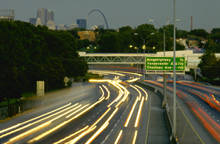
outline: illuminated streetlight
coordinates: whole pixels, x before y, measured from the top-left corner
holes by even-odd
[[[142,47],[143,50],[146,50],[146,46],[145,43]]]

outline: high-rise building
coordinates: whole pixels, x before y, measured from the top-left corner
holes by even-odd
[[[77,19],[76,22],[79,28],[86,29],[87,27],[87,23],[86,19]]]
[[[47,22],[47,27],[52,30],[55,30],[56,28],[56,26],[54,22],[55,21],[49,20]]]
[[[39,8],[37,11],[37,18],[40,18],[42,24],[45,25],[47,24],[47,18],[48,10],[44,8]]]
[[[36,25],[36,23],[37,19],[35,18],[30,18],[29,21],[31,24]]]
[[[15,16],[14,11],[13,9],[0,9],[0,20],[14,20]]]
[[[39,8],[37,11],[36,25],[43,25],[48,26],[49,29],[55,29],[56,27],[54,21],[54,12],[45,8]]]
[[[54,21],[54,12],[50,10],[49,10],[47,14],[47,21]]]
[[[36,26],[41,25],[43,25],[40,18],[38,17],[36,20],[36,25],[35,23]]]

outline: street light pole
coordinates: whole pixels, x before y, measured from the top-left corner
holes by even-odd
[[[163,75],[163,87],[164,87],[163,91],[164,97],[163,101],[162,106],[165,107],[167,103],[166,88],[167,87],[166,84],[166,75],[164,70]],[[164,56],[165,58],[166,44],[166,36],[165,27],[163,27],[163,48],[164,46],[163,50]],[[160,28],[161,26],[155,21],[153,20],[155,19],[149,19],[149,22],[155,22]],[[168,24],[168,21],[167,22]]]
[[[166,83],[166,75],[164,70],[163,79],[163,83],[164,81],[163,87],[164,85],[163,95],[164,93],[163,107],[165,107],[167,103],[166,89],[167,88]],[[165,28],[163,28],[163,42],[164,50],[163,48],[164,56],[165,57],[166,43],[166,39]]]
[[[176,0],[173,0],[173,19],[174,27],[174,31],[173,35],[174,39],[173,44],[174,42],[173,55],[173,78],[174,76],[173,83],[173,137],[175,140],[176,136]]]

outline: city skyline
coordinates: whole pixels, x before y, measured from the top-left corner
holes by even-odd
[[[100,25],[104,24],[102,17],[98,14],[94,14],[88,17],[88,12],[94,8],[100,9],[104,13],[107,18],[109,22],[110,28],[118,28],[122,26],[129,25],[133,27],[145,23],[149,23],[147,19],[153,18],[160,24],[155,26],[157,27],[166,24],[167,18],[172,19],[172,1],[170,0],[166,1],[162,0],[147,0],[149,1],[140,0],[137,2],[131,0],[123,1],[125,0],[117,1],[115,0],[102,2],[104,1],[99,0],[87,1],[89,0],[81,1],[78,0],[74,1],[66,0],[65,2],[61,2],[57,0],[44,0],[46,1],[41,0],[35,1],[21,0],[18,2],[14,0],[4,0],[1,4],[0,8],[6,8],[15,9],[15,19],[24,21],[28,21],[30,17],[34,17],[38,8],[45,8],[53,10],[56,15],[55,24],[69,24],[75,23],[76,19],[81,18],[88,18],[89,29],[93,25]],[[209,2],[205,0],[187,0],[183,1],[177,1],[177,17],[182,20],[178,25],[179,28],[189,30],[190,28],[190,17],[193,16],[193,28],[203,28],[209,31],[214,27],[220,27],[220,20],[216,18],[220,11],[217,7],[220,3],[218,0],[213,0]]]

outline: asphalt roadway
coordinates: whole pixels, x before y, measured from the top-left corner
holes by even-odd
[[[169,137],[166,125],[164,119],[164,112],[161,108],[161,100],[158,95],[146,89],[131,82],[122,83],[119,81],[121,78],[125,81],[138,78],[138,76],[125,73],[122,77],[118,71],[119,74],[106,74],[107,81],[94,81],[91,83],[76,85],[69,89],[60,93],[54,93],[47,97],[43,98],[41,107],[33,109],[0,123],[0,143],[10,144],[12,143],[21,144],[25,143],[48,144],[57,144],[61,143],[78,144],[91,144],[89,143],[99,144],[165,144],[169,143]]]

